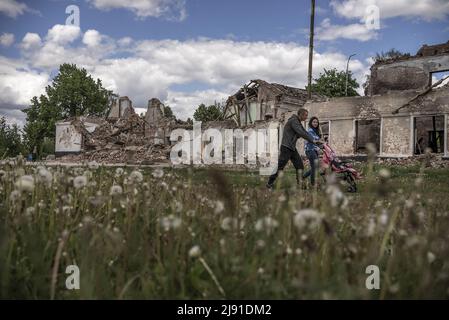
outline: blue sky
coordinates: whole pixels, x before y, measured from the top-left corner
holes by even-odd
[[[107,87],[122,95],[129,95],[136,107],[145,108],[149,98],[157,97],[171,106],[180,118],[191,116],[197,104],[221,101],[244,83],[255,78],[303,87],[307,76],[307,54],[310,1],[290,0],[273,1],[263,0],[227,1],[205,0],[90,0],[68,1],[58,0],[46,1],[0,0],[0,70],[2,74],[0,81],[0,114],[5,115],[13,122],[23,123],[22,110],[31,97],[42,93],[62,62],[72,62],[84,67],[94,76],[101,78]],[[343,70],[348,55],[356,53],[349,66],[361,83],[369,70],[370,59],[375,53],[393,48],[415,54],[421,45],[447,42],[449,38],[449,0],[341,0],[327,1],[317,0],[314,74],[318,75],[324,68],[336,67]],[[70,5],[77,5],[80,11],[80,26],[66,26],[66,7]],[[375,16],[378,8],[380,29],[367,28],[366,20]]]

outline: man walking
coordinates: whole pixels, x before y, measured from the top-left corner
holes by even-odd
[[[298,111],[297,115],[292,115],[289,119],[284,127],[277,169],[275,173],[270,176],[266,186],[271,189],[272,188],[280,170],[283,170],[289,160],[291,160],[296,170],[296,180],[299,185],[299,170],[303,171],[304,167],[302,160],[296,148],[296,143],[299,138],[303,138],[309,142],[315,144],[319,142],[318,140],[314,140],[304,128],[301,122],[306,120],[308,116],[308,111],[301,107]]]

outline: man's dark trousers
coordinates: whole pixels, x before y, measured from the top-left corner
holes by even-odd
[[[274,183],[278,175],[279,171],[284,169],[284,168],[290,159],[291,160],[296,170],[296,178],[298,185],[299,183],[299,174],[298,170],[303,170],[304,168],[302,160],[299,154],[296,149],[293,150],[285,146],[281,145],[280,152],[280,154],[278,162],[278,167],[275,173],[269,177],[269,179],[267,185],[271,187]]]

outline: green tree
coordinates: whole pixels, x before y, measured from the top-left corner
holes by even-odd
[[[195,111],[193,116],[196,121],[200,121],[204,122],[211,121],[222,120],[224,116],[223,111],[223,109],[219,104],[211,105],[207,107],[206,108],[205,104],[200,104],[196,110]]]
[[[45,138],[54,139],[55,135],[55,123],[60,120],[70,117],[81,116],[105,116],[107,111],[109,102],[113,94],[112,92],[104,88],[100,79],[94,80],[87,72],[84,68],[79,68],[74,64],[64,64],[59,67],[59,72],[50,85],[46,87],[46,94],[39,97],[32,97],[30,106],[22,111],[26,113],[26,123],[24,127],[25,138],[28,151],[32,151],[36,146],[39,151]]]
[[[346,96],[346,71],[338,71],[335,67],[334,69],[328,70],[324,69],[324,73],[320,73],[320,75],[318,78],[314,79],[314,83],[312,83],[312,92],[316,94],[320,94],[329,97],[341,97]],[[347,96],[357,96],[359,95],[356,90],[360,86],[354,78],[351,71],[349,71],[348,75]]]
[[[164,116],[170,118],[175,117],[173,113],[171,108],[168,106],[164,106]]]
[[[24,148],[22,139],[20,131],[16,123],[11,125],[6,123],[6,119],[2,116],[0,119],[0,158],[16,156],[16,155],[24,153]]]

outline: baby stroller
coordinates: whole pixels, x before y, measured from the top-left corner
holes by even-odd
[[[323,150],[322,165],[323,169],[329,168],[333,172],[340,178],[348,184],[347,192],[357,192],[357,187],[356,180],[361,178],[361,174],[357,170],[353,168],[351,164],[347,161],[339,160],[334,151],[329,145],[328,143],[320,144],[320,148]],[[324,177],[325,171],[320,174]]]

